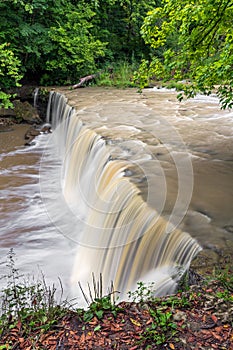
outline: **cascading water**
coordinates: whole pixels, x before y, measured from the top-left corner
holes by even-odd
[[[141,140],[128,140],[123,142],[106,136],[106,130],[98,125],[85,124],[76,111],[67,104],[67,99],[59,93],[51,92],[48,105],[47,122],[51,123],[54,130],[49,147],[53,154],[61,159],[60,170],[51,181],[57,182],[57,189],[55,198],[49,198],[48,180],[43,178],[43,168],[41,172],[41,191],[47,211],[51,219],[66,237],[77,244],[77,248],[71,279],[74,296],[82,293],[77,285],[79,281],[84,291],[92,279],[92,273],[97,280],[101,273],[105,293],[113,281],[115,291],[120,291],[120,299],[125,298],[129,290],[135,290],[138,280],[146,283],[154,282],[154,295],[163,295],[174,291],[181,276],[188,267],[192,259],[201,249],[198,243],[188,233],[183,232],[161,215],[161,209],[150,205],[151,197],[148,189],[147,194],[148,200],[145,200],[145,190],[140,189],[140,183],[146,182],[149,187],[153,186],[153,195],[160,192],[160,183],[153,181],[151,172],[148,177],[142,164],[150,165],[153,161],[150,154],[146,154],[143,149]],[[60,208],[62,212],[60,220],[55,217]]]

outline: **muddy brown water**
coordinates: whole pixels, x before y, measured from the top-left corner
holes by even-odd
[[[71,105],[75,107],[84,123],[94,129],[110,143],[120,139],[126,148],[128,140],[142,142],[145,149],[144,156],[150,154],[151,158],[160,166],[160,171],[152,184],[148,182],[154,171],[145,157],[141,167],[142,175],[134,166],[138,161],[138,142],[135,146],[136,161],[131,166],[135,176],[131,178],[141,190],[143,198],[156,208],[163,201],[162,214],[169,217],[176,203],[182,212],[181,218],[174,213],[174,221],[179,222],[179,226],[197,240],[209,257],[213,258],[215,264],[220,252],[233,252],[233,112],[220,110],[217,98],[198,96],[194,99],[179,103],[173,91],[149,89],[140,94],[135,89],[87,88],[72,90],[65,88],[58,90],[66,95]],[[75,253],[75,248],[60,232],[59,227],[49,220],[40,192],[40,178],[41,160],[50,135],[41,135],[36,138],[34,147],[23,147],[23,136],[28,126],[15,125],[12,131],[0,133],[0,178],[1,214],[0,219],[1,235],[0,248],[1,260],[5,262],[6,254],[12,247],[16,254],[17,265],[23,273],[38,274],[42,271],[51,283],[59,276],[64,282],[67,287]],[[116,157],[125,157],[116,150]],[[2,266],[2,275],[7,271]],[[147,181],[141,181],[144,174]],[[52,160],[49,166],[53,167]]]

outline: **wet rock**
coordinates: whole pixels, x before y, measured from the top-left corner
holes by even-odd
[[[233,225],[227,225],[223,227],[225,228],[224,229],[229,232],[232,233],[233,233]]]
[[[40,130],[41,133],[51,133],[52,132],[51,128],[51,124],[47,123],[46,123],[44,124],[43,124]]]
[[[6,132],[11,131],[13,130],[12,126],[14,125],[13,121],[9,118],[0,118],[0,132]]]
[[[26,146],[30,146],[33,145],[33,141],[35,137],[42,133],[50,133],[52,132],[51,128],[51,124],[47,123],[39,127],[36,125],[31,126],[27,131],[25,134],[24,139],[26,140],[25,144]]]
[[[28,102],[27,101],[23,102],[17,100],[13,102],[14,107],[15,117],[19,122],[23,121],[30,124],[40,124],[42,121],[39,116],[37,110]]]
[[[33,126],[29,128],[25,134],[24,138],[26,141],[27,139],[29,143],[31,142],[34,137],[39,135],[40,134],[40,130],[39,130],[35,128],[37,127]]]

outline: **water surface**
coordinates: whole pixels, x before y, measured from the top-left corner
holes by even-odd
[[[140,189],[144,200],[175,224],[195,238],[203,248],[211,252],[233,250],[233,185],[233,154],[232,150],[233,138],[233,115],[231,111],[220,111],[217,98],[199,96],[192,100],[179,103],[176,98],[176,93],[171,91],[148,89],[139,94],[133,89],[118,90],[114,89],[94,88],[78,89],[73,91],[67,88],[59,90],[67,95],[70,105],[75,107],[84,123],[99,133],[110,146],[117,142],[113,155],[117,158],[128,160],[131,164],[132,180]],[[47,209],[42,200],[40,184],[41,171],[45,170],[52,176],[56,177],[55,170],[59,162],[55,156],[46,161],[42,158],[51,135],[40,135],[32,147],[23,146],[23,137],[26,127],[14,127],[14,132],[0,133],[1,154],[0,159],[0,180],[1,212],[0,221],[1,233],[0,254],[3,262],[10,248],[14,248],[17,259],[17,265],[23,273],[37,274],[41,269],[50,283],[56,281],[58,275],[62,280],[64,285],[68,287],[76,250],[75,244],[64,236],[56,223],[47,214]],[[2,266],[2,274],[6,270]]]

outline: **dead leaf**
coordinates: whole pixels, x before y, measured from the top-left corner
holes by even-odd
[[[130,320],[135,326],[140,327],[141,327],[141,325],[138,321],[133,319],[134,318],[130,318]]]
[[[214,315],[211,315],[211,317],[214,323],[217,323],[218,322],[218,318]]]
[[[220,336],[214,332],[211,332],[214,338],[220,341],[222,341],[222,336]]]
[[[85,342],[86,337],[84,333],[83,332],[80,338],[80,342],[83,343]]]

